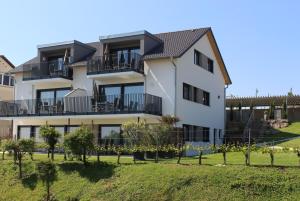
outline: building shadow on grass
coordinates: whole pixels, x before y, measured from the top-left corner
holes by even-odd
[[[26,176],[22,179],[22,183],[25,188],[30,188],[28,189],[34,190],[36,187],[38,181],[38,177],[36,173],[34,173]]]
[[[82,163],[78,162],[66,162],[57,165],[60,169],[60,170],[66,174],[70,174],[73,172],[78,172],[80,176],[86,178],[91,182],[97,182],[101,179],[104,179],[112,177],[114,173],[114,169],[117,167],[116,165],[103,162],[98,163],[96,162],[91,162],[86,165]]]

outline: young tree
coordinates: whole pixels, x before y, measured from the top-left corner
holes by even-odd
[[[112,148],[113,152],[117,154],[117,164],[120,164],[120,158],[122,153],[128,149],[124,146],[120,145],[113,145]]]
[[[274,154],[278,151],[273,147],[264,146],[262,149],[262,153],[265,154],[269,154],[271,162],[271,166],[274,166]]]
[[[207,148],[204,146],[200,146],[194,145],[196,146],[192,146],[192,150],[198,151],[198,164],[201,165],[202,165],[202,161],[203,151]]]
[[[18,160],[19,174],[19,178],[22,178],[22,161],[25,154],[28,153],[32,152],[33,149],[34,151],[34,145],[35,147],[34,140],[32,139],[19,139],[21,140],[11,142],[8,149],[13,150],[17,160]]]
[[[165,145],[170,144],[170,136],[172,129],[171,124],[169,124],[162,122],[163,123],[153,125],[149,127],[148,133],[149,135],[149,141],[147,144],[152,148],[150,149],[155,151],[155,162],[158,163],[158,154],[161,149],[161,147]]]
[[[150,139],[148,127],[146,124],[147,123],[143,120],[139,120],[141,121],[129,121],[122,124],[123,136],[125,138],[124,140],[126,145],[129,145],[132,149],[133,158],[134,162],[135,162],[138,157],[139,156],[140,159],[144,159],[144,156],[140,156],[139,155],[140,155],[143,154],[140,149],[135,149],[138,148],[140,146],[147,146],[149,143]]]
[[[245,158],[245,165],[248,166],[250,165],[250,154],[252,151],[256,151],[257,149],[255,144],[251,145],[250,144],[250,148],[247,144],[243,144],[245,145],[237,146],[235,150],[238,151],[242,152]]]
[[[53,162],[54,158],[54,154],[55,146],[59,141],[59,137],[62,135],[53,127],[51,127],[47,125],[43,125],[45,126],[41,126],[40,131],[39,130],[41,137],[43,137],[45,141],[49,146],[50,151],[51,149],[51,159]]]
[[[270,106],[269,111],[269,119],[274,119],[275,103],[274,101],[273,101]]]
[[[37,166],[37,170],[39,177],[45,185],[46,189],[46,201],[50,201],[51,196],[50,187],[56,179],[57,177],[57,173],[55,165],[51,162],[49,161],[47,162],[40,162],[35,166]]]
[[[104,152],[106,149],[104,145],[94,145],[94,150],[96,151],[97,157],[97,162],[100,163],[100,154]]]
[[[91,129],[86,126],[82,125],[81,127],[77,129],[72,133],[66,136],[65,143],[66,146],[70,149],[72,153],[81,157],[85,165],[87,164],[86,158],[87,152],[93,150],[93,146],[94,136],[91,130]]]
[[[223,144],[218,147],[214,145],[211,146],[211,149],[215,152],[221,152],[223,157],[223,164],[226,165],[227,163],[227,153],[231,151],[232,150],[232,146],[228,144]]]
[[[282,111],[282,117],[283,119],[287,119],[288,117],[287,103],[286,101],[283,102]]]

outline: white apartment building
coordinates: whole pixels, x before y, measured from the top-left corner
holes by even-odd
[[[179,117],[180,121],[176,126],[184,128],[184,137],[186,142],[205,143],[221,143],[225,125],[225,99],[226,87],[232,83],[210,27],[197,29],[155,34],[145,31],[141,31],[105,36],[100,36],[99,41],[90,43],[82,43],[76,40],[42,45],[37,46],[38,52],[37,56],[14,69],[12,72],[15,77],[15,100],[1,102],[0,119],[13,120],[13,135],[17,138],[25,138],[34,137],[40,141],[38,132],[40,125],[48,124],[54,126],[62,133],[70,132],[82,124],[90,125],[98,141],[108,136],[113,131],[120,133],[120,126],[124,121],[145,119],[147,123],[157,123],[162,115],[173,115]]]

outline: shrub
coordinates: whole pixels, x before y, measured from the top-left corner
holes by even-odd
[[[47,125],[43,125],[45,126],[41,126],[40,131],[39,130],[41,137],[43,137],[45,141],[48,145],[50,150],[51,150],[51,160],[54,160],[54,154],[55,146],[58,142],[61,135],[54,127],[51,127]]]

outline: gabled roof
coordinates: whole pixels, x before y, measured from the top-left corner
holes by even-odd
[[[157,37],[162,40],[162,44],[154,49],[142,57],[146,60],[149,59],[156,59],[172,57],[177,58],[175,57],[180,57],[190,48],[205,35],[207,35],[209,41],[216,58],[219,65],[226,84],[232,84],[230,77],[227,70],[219,49],[213,34],[211,28],[201,28],[197,29],[187,30],[172,32],[163,33],[157,34],[153,34]]]
[[[0,59],[1,57],[7,64],[11,66],[11,68],[15,68],[15,67],[4,55],[0,55]]]
[[[172,57],[177,58],[175,57],[180,57],[190,48],[205,35],[207,35],[209,41],[213,51],[216,57],[225,81],[225,84],[231,84],[231,80],[228,73],[215,39],[212,32],[211,28],[202,28],[171,32],[155,34],[150,34],[162,42],[157,46],[153,49],[146,53],[143,57],[145,60],[167,58]],[[87,60],[96,56],[100,56],[100,50],[101,46],[99,40],[98,42],[84,43],[91,48],[95,48],[95,52],[87,56],[81,60],[74,63],[70,66],[76,67],[74,66],[83,66],[87,64]],[[21,65],[33,63],[38,63],[38,58],[36,57],[19,66],[11,72],[20,72],[23,70]],[[135,35],[140,32],[134,32]]]
[[[153,59],[171,57],[179,57],[183,54],[209,30],[211,29],[209,28],[200,28],[198,29],[185,30],[181,31],[171,32],[155,34],[154,35],[162,41],[162,44],[157,47],[148,53],[144,56],[144,59]]]

